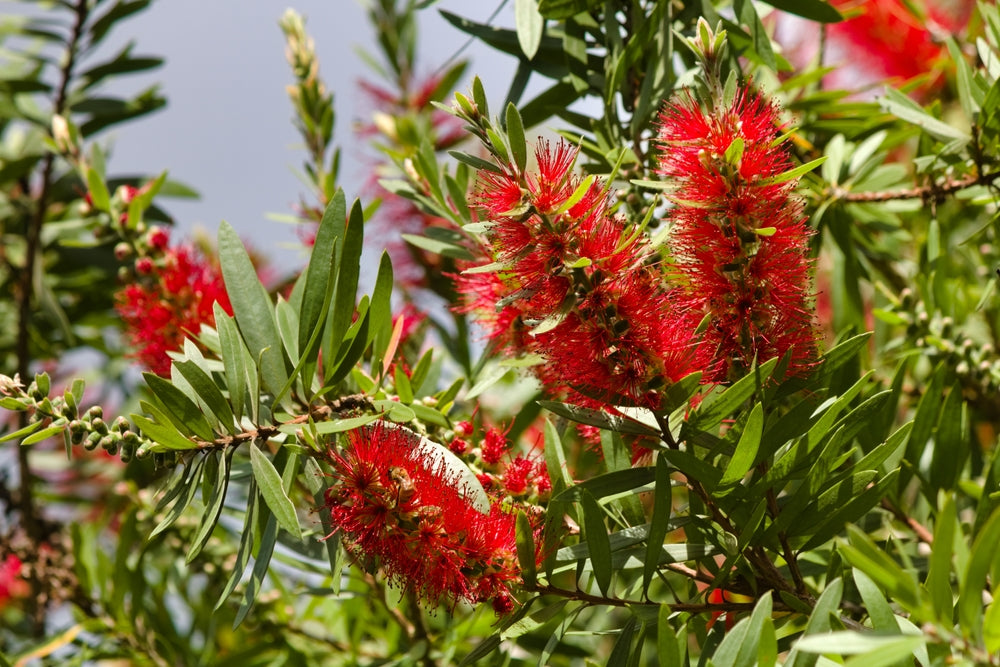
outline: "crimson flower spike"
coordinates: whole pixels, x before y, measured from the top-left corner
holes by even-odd
[[[656,253],[645,238],[612,210],[603,184],[593,177],[583,181],[571,173],[578,152],[566,143],[540,142],[536,148],[537,170],[531,173],[500,161],[498,171],[481,171],[475,201],[488,223],[486,251],[498,272],[474,267],[456,279],[456,288],[464,300],[458,309],[478,315],[486,324],[489,336],[509,355],[536,355],[543,361],[533,369],[550,394],[569,395],[575,402],[589,406],[632,404],[652,407],[658,404],[658,389],[692,371],[687,339],[678,335]]]
[[[522,583],[516,553],[516,517],[496,502],[486,507],[477,506],[470,483],[441,461],[446,451],[405,428],[381,423],[349,432],[342,452],[331,452],[334,482],[324,494],[333,525],[343,533],[345,548],[353,557],[383,570],[393,583],[413,592],[429,603],[490,602],[497,613],[508,613],[515,607],[511,587]]]
[[[801,202],[793,193],[798,180],[786,177],[793,166],[785,146],[780,141],[779,106],[745,84],[728,104],[716,99],[707,111],[690,94],[667,104],[660,115],[658,172],[672,181],[674,206],[669,215],[673,226],[669,244],[673,256],[671,301],[697,342],[697,366],[705,371],[704,381],[726,382],[741,377],[754,362],[789,355],[791,373],[808,368],[815,358],[817,332],[812,308],[811,263],[808,254],[809,231]],[[709,86],[710,90],[721,91],[721,86]]]

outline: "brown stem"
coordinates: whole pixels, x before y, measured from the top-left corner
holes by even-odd
[[[796,587],[796,591],[801,595],[806,595],[808,591],[799,567],[795,553],[787,539],[787,534],[783,530],[779,532],[779,540],[781,544],[784,557]],[[768,510],[773,518],[777,517],[780,511],[773,489],[768,489],[767,494]]]
[[[402,629],[408,640],[413,641],[417,631],[414,625],[397,606],[390,605],[385,596],[385,589],[378,582],[372,574],[366,573],[364,575],[365,582],[369,585],[372,590],[378,592],[374,597],[379,604],[391,615],[394,620]]]
[[[53,172],[56,155],[49,151],[43,160],[39,190],[34,213],[29,221],[25,236],[26,246],[25,263],[17,284],[15,297],[18,316],[18,325],[15,344],[18,374],[27,381],[31,370],[30,336],[34,297],[34,280],[41,249],[41,233],[46,217],[53,178]],[[33,494],[33,477],[29,454],[30,448],[18,446],[19,492],[18,504],[21,514],[21,523],[28,536],[37,544],[41,542],[44,537],[42,524],[38,517]],[[53,105],[53,115],[63,114],[70,81],[85,23],[89,12],[87,0],[77,0],[74,8],[75,20],[60,73],[60,79]],[[44,609],[38,604],[28,611],[34,620],[34,631],[40,635],[44,630]],[[43,583],[33,574],[29,582],[35,595],[31,598],[37,599]],[[19,421],[22,428],[27,425],[28,413],[22,413]]]
[[[930,530],[921,524],[915,519],[907,515],[897,506],[885,497],[881,502],[882,507],[892,513],[895,518],[901,522],[907,524],[909,528],[913,531],[919,540],[929,545],[933,545],[933,535]]]
[[[927,201],[942,201],[946,196],[975,185],[990,185],[995,179],[1000,178],[1000,170],[984,174],[970,175],[960,179],[952,179],[941,184],[933,183],[908,189],[895,191],[859,192],[849,192],[839,189],[834,189],[832,193],[836,199],[848,202],[860,202],[865,203],[886,202],[895,200],[920,199]]]
[[[753,609],[755,602],[688,603],[672,603],[649,601],[629,600],[590,594],[579,590],[569,590],[546,584],[540,584],[530,588],[532,592],[554,595],[595,605],[599,605],[623,607],[650,606],[658,607],[666,605],[674,612],[703,613],[741,611],[749,611]],[[775,609],[779,611],[791,611],[779,600],[775,600]]]

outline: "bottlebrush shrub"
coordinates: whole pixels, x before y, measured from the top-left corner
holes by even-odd
[[[19,469],[0,478],[0,664],[84,664],[104,660],[144,664],[380,664],[637,665],[998,664],[1000,495],[997,249],[1000,166],[1000,12],[991,2],[949,48],[947,94],[928,109],[893,89],[875,105],[822,90],[820,69],[786,75],[755,2],[517,2],[513,31],[444,14],[457,27],[519,57],[502,120],[492,116],[481,80],[452,109],[480,145],[444,158],[434,141],[388,109],[399,136],[386,155],[402,178],[381,183],[438,221],[403,238],[421,252],[422,289],[400,284],[387,254],[369,266],[361,259],[370,208],[337,189],[332,97],[300,17],[286,14],[297,126],[307,148],[308,219],[319,222],[304,269],[270,292],[235,229],[222,223],[216,245],[229,311],[216,301],[210,324],[188,325],[162,374],[116,374],[123,360],[110,358],[92,393],[78,377],[62,388],[61,362],[81,347],[116,355],[107,338],[125,330],[111,300],[122,261],[153,284],[170,247],[154,197],[171,192],[166,179],[109,179],[95,133],[156,103],[155,94],[119,101],[92,93],[102,79],[155,62],[123,51],[104,62],[95,44],[140,3],[44,3],[60,20],[9,22],[7,48],[42,39],[46,58],[9,62],[0,94],[2,244],[0,310],[15,326],[0,330],[0,353],[14,371],[0,375],[0,465]],[[372,15],[394,88],[413,78],[416,4],[379,0]],[[95,465],[121,455],[90,488],[51,483],[100,446]],[[810,277],[814,264],[821,275],[831,344],[814,341]],[[817,22],[841,18],[825,0],[782,4]],[[397,314],[409,296],[428,315],[415,331]],[[559,127],[562,137],[527,147],[526,129]],[[127,417],[85,401],[128,400]],[[164,306],[189,276],[175,275],[178,285],[149,297]],[[469,315],[479,319],[490,343],[476,345]],[[731,32],[711,30],[719,9]],[[527,100],[537,76],[549,87]],[[509,370],[530,367],[539,383]]]

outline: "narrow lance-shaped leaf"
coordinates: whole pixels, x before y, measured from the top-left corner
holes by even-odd
[[[522,577],[525,585],[531,587],[535,585],[536,571],[535,548],[533,536],[533,529],[530,521],[525,513],[519,510],[516,516],[516,545],[517,555]]]
[[[281,478],[273,464],[260,450],[255,444],[251,443],[250,450],[250,456],[254,477],[258,485],[260,493],[281,527],[297,538],[301,538],[301,530],[293,504],[283,489]]]
[[[224,221],[220,226],[218,237],[219,253],[223,276],[238,327],[252,355],[260,355],[260,366],[263,387],[273,395],[278,395],[288,378],[282,343],[278,331],[274,315],[274,307],[266,290],[260,281],[246,250],[233,227]]]
[[[338,263],[336,267],[336,282],[334,306],[330,314],[329,335],[329,345],[325,353],[332,359],[342,356],[339,349],[346,333],[352,324],[356,303],[356,296],[360,270],[360,261],[363,243],[363,226],[364,222],[363,211],[360,201],[355,200],[348,219]]]
[[[643,571],[643,592],[647,593],[655,571],[662,545],[669,528],[669,522],[672,506],[672,488],[670,476],[670,470],[666,459],[657,456],[655,468],[655,486],[652,516],[650,522],[646,554]]]
[[[337,266],[336,250],[338,242],[342,242],[346,225],[346,201],[343,191],[338,189],[326,208],[317,231],[309,261],[305,269],[305,282],[299,314],[299,349],[305,355],[311,351],[310,343],[317,345],[316,329],[322,327],[321,317],[326,301],[332,292],[332,284],[335,280],[335,270]]]
[[[604,512],[592,494],[584,489],[581,493],[581,499],[583,508],[585,535],[587,542],[595,579],[603,595],[607,595],[611,585],[612,573],[612,566],[611,551],[606,527],[604,521]]]
[[[188,436],[196,436],[206,441],[214,440],[213,430],[198,405],[171,382],[153,373],[145,372],[143,376],[157,402],[165,409],[163,413],[180,432]]]
[[[764,420],[762,405],[758,403],[753,407],[732,457],[727,466],[719,483],[719,489],[735,486],[753,466],[761,442]]]

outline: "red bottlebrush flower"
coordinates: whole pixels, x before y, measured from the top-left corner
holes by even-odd
[[[780,130],[777,106],[751,90],[742,90],[729,106],[706,112],[690,97],[667,106],[661,116],[659,173],[672,178],[676,186],[672,216],[674,227],[669,243],[675,262],[671,272],[679,285],[669,295],[681,321],[692,335],[707,321],[698,341],[697,359],[707,381],[726,381],[744,372],[754,362],[790,354],[792,372],[808,367],[815,356],[816,329],[811,307],[811,263],[808,257],[808,230],[800,202],[793,196],[794,180],[777,183],[769,180],[793,166],[784,148],[774,144]]]
[[[826,25],[824,64],[837,68],[824,78],[824,84],[831,88],[859,91],[887,81],[896,85],[919,78],[922,82],[915,92],[922,97],[932,93],[944,82],[943,74],[950,61],[945,43],[946,37],[965,29],[975,5],[974,0],[927,0],[918,4],[905,0],[832,0],[832,4],[846,17],[844,21]],[[797,68],[804,67],[815,58],[819,36],[820,25],[789,15],[780,15],[777,20],[776,39],[786,47],[786,54]]]
[[[656,404],[655,389],[690,372],[688,345],[671,322],[671,303],[659,269],[650,260],[656,256],[644,236],[633,234],[624,219],[609,212],[607,197],[601,184],[594,181],[579,200],[569,204],[580,183],[570,172],[578,152],[562,142],[556,146],[543,142],[536,147],[537,173],[520,174],[512,165],[501,165],[501,172],[482,172],[475,200],[490,223],[488,234],[492,257],[505,266],[499,273],[463,273],[455,282],[463,301],[458,310],[479,315],[489,335],[508,355],[537,354],[545,361],[533,369],[551,394],[572,394],[576,402],[621,403]]]
[[[505,433],[496,428],[490,428],[485,434],[483,443],[481,449],[483,462],[489,465],[494,465],[500,462],[509,445]]]
[[[214,304],[218,302],[229,315],[232,310],[219,269],[189,246],[180,246],[166,250],[164,258],[155,264],[145,257],[137,261],[138,280],[122,289],[116,296],[118,312],[123,321],[135,358],[152,371],[161,375],[169,374],[170,360],[166,352],[179,349],[185,337],[197,334],[202,324],[214,325]],[[146,259],[144,267],[138,265]]]
[[[490,601],[504,609],[510,597],[510,586],[520,581],[516,555],[515,517],[495,504],[485,513],[475,506],[469,489],[427,449],[435,446],[406,429],[382,424],[349,432],[344,450],[331,455],[335,481],[325,494],[333,524],[345,534],[345,546],[354,557],[365,558],[382,568],[394,583],[411,590],[430,603],[465,599],[471,602]]]

